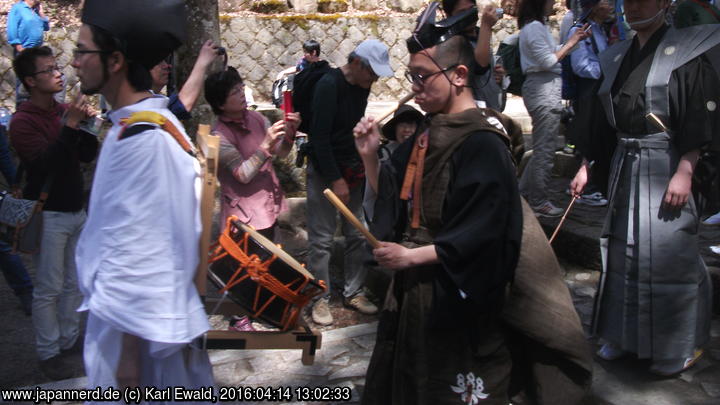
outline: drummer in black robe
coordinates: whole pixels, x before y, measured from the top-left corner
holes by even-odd
[[[608,123],[597,127],[606,128],[605,132],[593,133],[594,137],[613,136],[617,138],[609,183],[610,204],[602,235],[603,269],[596,301],[593,323],[594,332],[605,341],[597,356],[607,360],[617,359],[629,353],[652,360],[651,372],[662,375],[674,375],[692,366],[702,354],[701,347],[708,341],[711,312],[711,287],[698,245],[698,214],[691,193],[691,177],[701,149],[709,145],[720,128],[720,117],[717,110],[720,94],[718,71],[720,67],[720,25],[702,26],[680,29],[671,28],[664,22],[669,0],[625,0],[625,17],[637,35],[610,48],[600,56],[604,76],[596,102],[603,105]],[[608,143],[586,138],[577,145],[586,158],[570,187],[576,195],[581,193],[587,180],[587,160],[602,159],[602,150],[591,145]]]
[[[548,243],[527,204],[521,204],[506,132],[500,122],[490,111],[477,108],[467,81],[474,54],[468,40],[461,36],[434,35],[431,28],[419,31],[407,42],[411,56],[407,71],[419,106],[431,115],[428,130],[403,143],[381,167],[377,158],[380,132],[373,118],[364,117],[355,128],[356,144],[367,173],[366,212],[372,220],[372,230],[380,239],[400,242],[384,242],[372,252],[380,265],[395,271],[380,318],[376,344],[368,370],[362,402],[368,404],[507,404],[512,389],[513,374],[529,375],[536,371],[549,379],[535,391],[541,404],[569,404],[583,394],[590,377],[590,363],[583,333]],[[532,282],[528,277],[515,277],[515,283],[537,291],[514,300],[511,285],[520,256],[521,239],[525,244],[523,210],[533,219],[529,224],[541,239],[528,243],[545,249],[545,256],[533,258],[545,265]],[[510,346],[537,347],[533,354],[545,367],[518,366],[515,358],[523,356]],[[526,324],[541,342],[549,333],[566,338],[532,344],[516,333],[521,324]],[[569,353],[556,370],[554,353]],[[558,316],[551,321],[537,313],[545,311]],[[517,305],[502,305],[507,298]],[[545,293],[553,298],[535,299]]]

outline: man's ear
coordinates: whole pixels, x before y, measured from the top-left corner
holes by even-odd
[[[468,85],[469,71],[468,66],[460,64],[454,69],[454,73],[453,78],[451,81],[454,86],[461,87]]]
[[[37,83],[34,77],[35,76],[27,76],[21,81],[22,83],[25,87],[28,92],[29,92],[31,88],[36,86]]]
[[[107,61],[107,67],[108,71],[112,73],[116,73],[122,69],[126,64],[126,58],[122,53],[118,51],[114,51],[108,56]]]

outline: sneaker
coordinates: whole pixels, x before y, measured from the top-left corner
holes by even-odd
[[[702,349],[696,349],[692,357],[682,359],[666,360],[654,361],[650,368],[650,372],[662,376],[669,377],[680,373],[690,368],[701,358],[704,353]]]
[[[378,310],[377,306],[367,299],[367,297],[363,294],[357,294],[350,298],[344,298],[344,304],[345,306],[356,310],[363,314],[370,315],[377,314]]]
[[[325,299],[320,299],[313,305],[312,312],[312,319],[316,324],[324,326],[331,325],[333,322],[333,318],[331,313],[329,309],[329,300]]]
[[[720,212],[717,213],[707,218],[703,221],[703,224],[708,225],[720,225]]]
[[[549,201],[546,201],[536,206],[531,206],[532,209],[537,217],[558,217],[563,215],[563,210],[555,206]]]
[[[709,249],[714,253],[720,255],[720,245],[713,245],[715,246],[710,246]]]
[[[67,379],[73,377],[72,367],[62,359],[60,355],[55,356],[45,360],[40,360],[39,365],[40,371],[47,377],[53,380],[60,380]]]
[[[616,360],[625,356],[627,352],[623,350],[615,344],[609,343],[605,343],[595,354],[600,358],[607,361],[611,361]]]
[[[581,195],[581,197],[576,200],[577,203],[586,205],[591,206],[604,206],[608,204],[608,200],[604,198],[601,192],[593,192],[595,193]]]
[[[253,331],[257,330],[253,326],[248,316],[236,316],[236,315],[231,318],[230,323],[228,330],[232,330],[240,332]]]

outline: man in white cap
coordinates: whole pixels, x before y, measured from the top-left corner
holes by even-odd
[[[362,213],[362,186],[365,182],[363,165],[354,145],[353,128],[364,115],[371,86],[380,76],[387,77],[394,75],[389,63],[388,48],[378,40],[370,39],[361,43],[348,57],[348,63],[325,74],[315,85],[312,103],[312,117],[309,134],[310,151],[307,172],[307,221],[309,245],[308,268],[329,286],[329,264],[333,238],[336,228],[336,210],[325,198],[322,193],[325,188],[330,188],[358,218]],[[363,236],[343,219],[342,232],[345,237],[343,298],[345,305],[366,314],[375,314],[378,308],[364,296],[362,291],[367,272],[362,261],[365,254]],[[329,290],[313,305],[312,318],[316,324],[328,325],[334,322],[328,306],[330,294]]]
[[[193,281],[199,258],[200,223],[198,189],[200,178],[199,166],[184,128],[167,108],[168,98],[149,92],[152,82],[149,70],[180,45],[185,39],[184,3],[179,0],[120,0],[116,1],[86,0],[72,65],[76,70],[84,94],[102,94],[113,108],[108,115],[113,124],[104,140],[94,179],[88,219],[77,246],[76,256],[80,289],[85,297],[81,309],[89,311],[85,341],[84,356],[89,387],[154,387],[160,390],[170,386],[206,387],[213,385],[212,370],[206,352],[198,348],[197,341],[210,327]]]

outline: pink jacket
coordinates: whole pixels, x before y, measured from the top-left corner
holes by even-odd
[[[271,227],[275,222],[280,212],[288,208],[277,177],[272,166],[272,159],[267,159],[255,177],[247,184],[241,183],[234,178],[231,171],[221,166],[218,169],[218,177],[221,184],[222,197],[221,216],[221,226],[224,226],[225,219],[231,215],[237,216],[240,221],[250,225],[259,230]],[[244,159],[248,158],[257,151],[265,135],[266,126],[264,117],[259,113],[247,110],[244,122],[234,121],[220,116],[213,130],[220,135],[222,140],[234,145]]]

